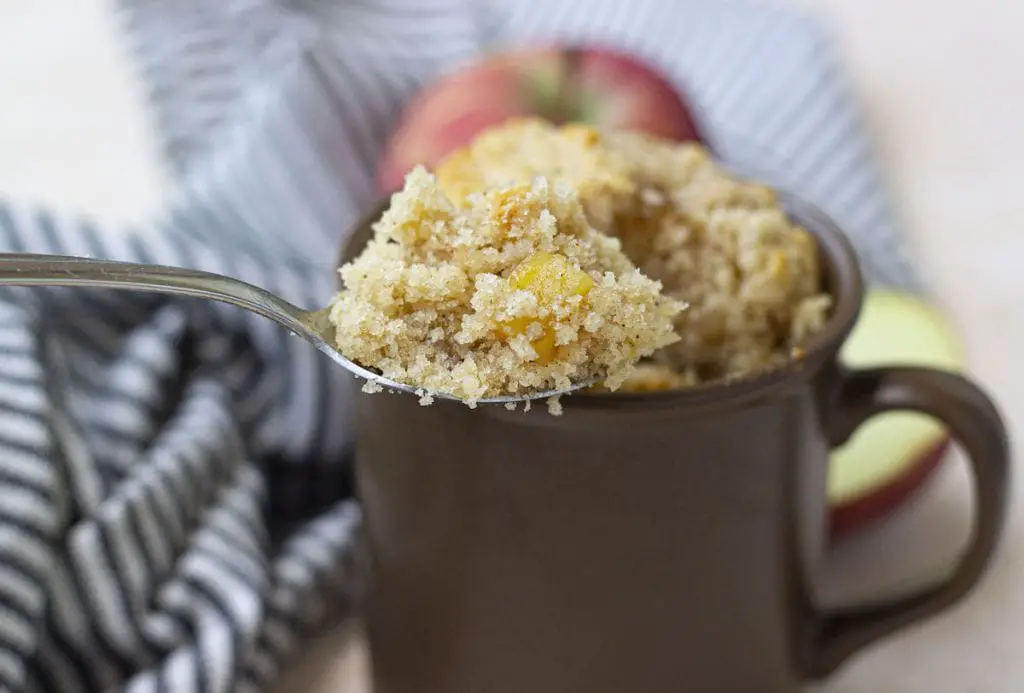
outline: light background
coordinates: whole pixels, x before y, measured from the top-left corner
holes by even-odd
[[[803,4],[820,8],[830,20],[927,279],[965,336],[973,374],[998,398],[1017,441],[1024,429],[1024,192],[1020,186],[1024,157],[1024,44],[1018,38],[1024,22],[1024,4],[1007,0],[804,0]],[[111,0],[0,0],[0,197],[37,202],[85,214],[111,229],[142,225],[170,194],[168,176],[161,166],[144,95],[119,34]],[[987,580],[967,604],[861,656],[819,690],[830,693],[997,693],[1019,691],[1024,674],[1020,645],[1024,640],[1024,516],[1015,504],[1004,551]],[[948,468],[924,498],[887,525],[842,547],[830,565],[826,593],[833,602],[878,594],[884,585],[906,584],[934,572],[966,535],[967,498],[965,474]],[[312,646],[304,659],[280,685],[280,691],[363,692],[364,655],[357,639],[344,627]]]

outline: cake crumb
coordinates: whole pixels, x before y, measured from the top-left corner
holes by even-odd
[[[381,392],[384,388],[378,382],[371,380],[366,380],[363,384],[361,390],[365,393],[369,394],[373,394]]]
[[[563,406],[560,400],[561,395],[555,395],[547,399],[548,412],[553,416],[561,416],[563,413]]]

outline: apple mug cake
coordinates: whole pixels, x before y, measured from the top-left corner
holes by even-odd
[[[571,384],[598,378],[597,389],[641,392],[680,388],[708,381],[733,378],[774,367],[799,354],[799,344],[824,323],[831,301],[820,285],[816,245],[808,232],[790,220],[770,187],[733,178],[699,144],[670,142],[628,132],[601,133],[579,125],[556,126],[538,119],[516,119],[487,131],[444,159],[432,174],[419,166],[408,174],[360,256],[340,269],[345,287],[330,307],[340,349],[355,361],[392,379],[421,389],[424,404],[434,391],[449,393],[471,404],[486,397],[568,388]]]

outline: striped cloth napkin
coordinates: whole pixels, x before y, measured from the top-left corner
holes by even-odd
[[[64,289],[10,289],[0,292],[0,691],[86,691],[257,691],[268,687],[307,637],[347,616],[359,590],[359,507],[351,496],[347,377],[309,347],[265,321],[224,305],[151,295]],[[809,14],[749,0],[322,0],[120,0],[120,17],[155,109],[167,158],[178,177],[179,197],[146,233],[102,230],[83,220],[7,202],[0,206],[0,240],[4,250],[63,253],[194,267],[236,276],[310,307],[324,304],[334,291],[334,258],[345,229],[374,203],[373,166],[403,103],[437,75],[491,48],[544,37],[596,41],[633,50],[665,71],[705,111],[711,143],[727,162],[756,170],[824,208],[853,236],[871,280],[908,289],[919,288],[825,30]]]

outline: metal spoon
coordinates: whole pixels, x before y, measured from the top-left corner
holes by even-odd
[[[392,380],[363,367],[345,357],[335,346],[334,326],[327,317],[329,309],[305,310],[268,291],[234,278],[207,272],[167,266],[101,260],[72,256],[13,253],[0,253],[0,286],[38,286],[95,287],[189,296],[231,304],[253,312],[279,324],[311,344],[355,376],[374,382],[387,389],[416,394],[417,388]],[[550,397],[571,392],[590,386],[593,382],[584,382],[566,390],[552,390],[513,396],[494,397],[477,400],[481,404],[503,404]],[[452,395],[440,392],[431,393],[434,397],[462,401]]]

